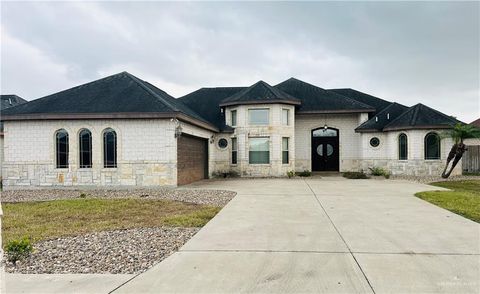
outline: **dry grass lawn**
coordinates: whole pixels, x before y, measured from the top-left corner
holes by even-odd
[[[73,199],[69,200],[62,200],[39,202],[9,203],[3,204],[4,216],[2,221],[4,244],[13,239],[17,239],[26,236],[31,238],[34,242],[42,240],[65,236],[76,235],[100,231],[144,227],[172,226],[189,227],[201,227],[217,214],[221,208],[175,201],[165,200],[121,199]]]

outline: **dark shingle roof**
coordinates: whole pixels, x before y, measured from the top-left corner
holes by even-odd
[[[229,97],[228,97],[221,101],[220,106],[236,105],[241,104],[271,103],[277,103],[300,104],[300,100],[278,89],[271,86],[263,81],[259,81],[253,85],[238,92]]]
[[[203,122],[209,124],[206,120],[190,108],[158,88],[126,72],[123,72],[85,84],[34,100],[19,106],[1,111],[3,117],[26,116],[45,114],[62,114],[67,119],[71,116],[81,114],[121,114],[150,113],[170,115],[181,113],[192,118]]]
[[[300,113],[318,112],[323,113],[335,112],[337,113],[346,112],[370,112],[375,110],[373,107],[336,93],[307,83],[294,78],[291,78],[275,86],[275,88],[279,89],[301,100],[301,104],[297,111]]]
[[[385,126],[383,130],[385,131],[394,130],[418,129],[439,128],[451,128],[456,124],[461,122],[456,119],[443,113],[419,103],[411,107],[398,117]]]
[[[349,88],[343,88],[339,89],[329,89],[329,91],[332,91],[338,94],[343,95],[350,98],[362,103],[369,105],[376,109],[375,113],[371,113],[368,118],[372,118],[376,113],[378,113],[393,103],[382,99],[359,91]]]
[[[381,111],[376,114],[371,118],[358,127],[357,126],[356,131],[362,132],[373,131],[382,131],[386,125],[394,120],[405,112],[409,108],[405,106],[394,102],[392,103]]]
[[[472,125],[480,128],[480,118],[470,123],[470,125]]]
[[[9,108],[17,105],[22,104],[27,102],[26,100],[18,96],[13,94],[8,94],[10,95],[0,95],[1,105],[0,103],[0,108],[1,110]]]
[[[221,101],[246,88],[244,87],[219,87],[217,88],[202,88],[184,96],[179,98],[178,99],[201,115],[207,120],[217,126],[221,131],[230,131],[231,128],[225,124],[225,118],[219,105]]]

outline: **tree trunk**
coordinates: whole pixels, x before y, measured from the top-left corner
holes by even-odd
[[[456,151],[452,165],[450,169],[446,174],[445,172],[447,167],[449,163],[449,160],[447,160],[447,165],[442,175],[443,178],[448,178],[452,172],[455,167],[461,159],[462,158],[464,153],[466,150],[466,145],[462,143],[458,143],[460,144],[454,144],[458,146],[456,146]],[[450,158],[450,153],[449,156]]]
[[[442,178],[448,178],[447,174],[447,170],[452,159],[454,159],[457,153],[458,148],[458,144],[454,144],[451,149],[448,155],[446,164],[443,172],[442,173]]]

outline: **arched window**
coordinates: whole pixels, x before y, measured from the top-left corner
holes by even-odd
[[[407,135],[403,133],[399,135],[398,140],[399,156],[399,160],[407,160],[408,158],[408,142]]]
[[[438,134],[431,132],[426,135],[425,138],[424,151],[425,149],[425,159],[429,160],[432,159],[440,159],[440,138]]]
[[[103,147],[104,168],[116,168],[117,166],[117,138],[116,133],[114,130],[110,129],[106,129],[103,134]]]
[[[79,136],[79,144],[80,162],[79,167],[82,168],[91,168],[92,166],[92,138],[91,133],[88,129],[84,129],[80,131]]]
[[[69,141],[69,137],[67,131],[63,129],[57,131],[55,135],[56,147],[56,168],[68,168],[68,163]]]

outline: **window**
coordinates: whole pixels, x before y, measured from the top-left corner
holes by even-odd
[[[425,137],[425,159],[429,160],[440,159],[440,138],[438,134],[431,132],[433,133],[428,133]]]
[[[329,128],[320,128],[322,129],[317,129],[312,132],[313,137],[336,137],[338,134],[337,130]]]
[[[232,138],[232,164],[237,164],[237,138]]]
[[[228,146],[228,142],[225,138],[221,138],[218,142],[218,146],[219,148],[224,149]]]
[[[237,110],[232,110],[231,113],[231,126],[236,126],[237,124]]]
[[[249,138],[249,163],[252,164],[268,164],[269,162],[269,138]]]
[[[117,138],[116,133],[113,129],[108,129],[104,131],[103,139],[104,143],[103,142],[104,162],[104,168],[116,168],[117,166]]]
[[[250,109],[248,110],[249,116],[249,124],[252,125],[268,125],[269,123],[269,109]]]
[[[370,145],[373,147],[378,147],[380,144],[380,139],[376,137],[374,137],[370,139]]]
[[[80,165],[79,163],[80,168],[91,168],[92,166],[92,138],[91,133],[88,129],[83,129],[79,134],[79,143],[80,161]]]
[[[282,109],[282,125],[289,125],[289,109]]]
[[[283,138],[282,139],[282,164],[288,164],[289,162],[289,138],[285,137]]]
[[[408,142],[407,135],[403,133],[399,135],[398,143],[399,153],[399,160],[407,160],[408,158]]]
[[[55,136],[56,142],[56,167],[59,168],[68,168],[68,162],[69,142],[69,138],[68,134],[64,129],[57,131]]]

